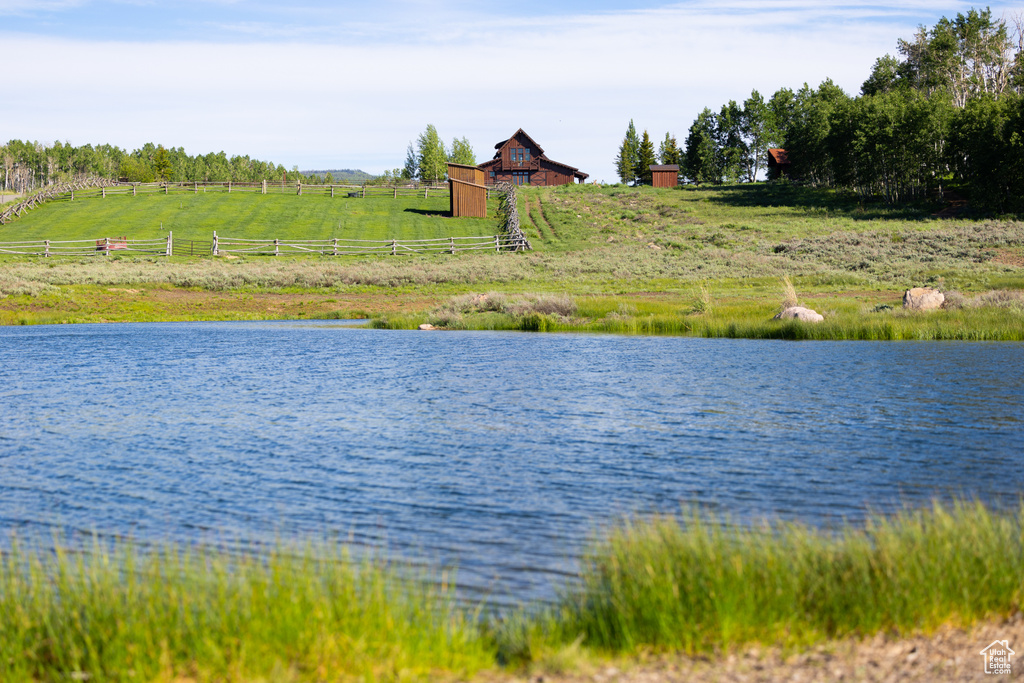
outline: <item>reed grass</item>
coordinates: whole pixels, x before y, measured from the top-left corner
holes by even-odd
[[[826,321],[819,323],[771,319],[776,310],[770,293],[759,300],[724,301],[715,304],[705,286],[693,296],[646,301],[628,297],[572,297],[537,294],[506,295],[499,293],[461,295],[427,313],[381,316],[370,323],[379,329],[413,329],[425,322],[447,329],[563,332],[592,332],[643,335],[701,336],[711,338],[809,340],[917,340],[1024,341],[1024,312],[1015,293],[995,292],[974,297],[974,305],[930,312],[914,312],[888,306],[868,308],[859,303],[827,302]]]
[[[584,559],[580,585],[565,594],[558,610],[534,637],[541,643],[571,643],[582,637],[585,646],[601,651],[633,652],[641,648],[706,652],[753,642],[797,647],[827,639],[887,631],[928,633],[945,624],[968,626],[979,620],[1009,613],[1020,606],[1024,588],[1024,509],[996,513],[980,503],[960,502],[885,516],[871,516],[863,527],[844,526],[835,532],[775,521],[755,527],[736,526],[727,519],[690,508],[679,517],[662,517],[625,523],[592,547]]]
[[[430,573],[374,557],[353,561],[345,550],[321,544],[298,549],[283,547],[252,555],[215,549],[166,546],[153,550],[122,542],[109,546],[97,543],[85,552],[72,553],[66,546],[27,549],[18,545],[0,555],[0,681],[126,680],[175,680],[177,676],[197,681],[308,680],[430,680],[468,675],[493,664],[493,651],[474,622],[473,615],[455,605],[452,579],[444,572]]]
[[[746,526],[693,507],[676,516],[627,519],[593,541],[582,559],[578,580],[554,587],[560,596],[553,606],[528,605],[491,616],[456,599],[454,574],[371,556],[353,559],[346,548],[324,542],[240,552],[238,548],[173,545],[145,547],[123,540],[74,549],[62,543],[28,546],[15,542],[0,554],[0,681],[131,680],[197,681],[462,680],[498,667],[563,671],[604,658],[656,651],[706,654],[756,642],[798,649],[826,639],[889,632],[905,635],[1006,616],[1021,607],[1024,590],[1024,504],[997,510],[976,502],[960,501],[887,515],[870,515],[864,523],[825,530],[777,520]]]

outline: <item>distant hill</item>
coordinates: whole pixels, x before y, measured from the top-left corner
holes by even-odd
[[[326,170],[315,170],[301,171],[305,176],[314,175],[323,179],[329,172],[335,181],[350,182],[357,183],[373,179],[375,176],[358,169],[330,169]]]

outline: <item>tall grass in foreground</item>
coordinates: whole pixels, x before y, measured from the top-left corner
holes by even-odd
[[[630,651],[643,647],[700,652],[751,642],[802,645],[822,639],[894,629],[903,632],[934,629],[945,623],[964,625],[1020,607],[1024,586],[1024,544],[1022,540],[1023,509],[1010,514],[994,513],[982,505],[960,502],[951,506],[905,512],[889,517],[874,516],[861,528],[847,527],[835,535],[796,524],[768,523],[756,528],[730,526],[726,521],[691,510],[680,519],[665,517],[625,524],[592,549],[583,562],[582,587],[567,594],[549,631],[568,643],[582,636],[587,647],[613,651]]]
[[[345,551],[331,552],[322,547],[291,552],[282,548],[257,556],[174,547],[149,552],[121,543],[110,549],[97,545],[87,553],[70,554],[65,548],[27,550],[18,546],[0,556],[0,681],[66,680],[146,681],[187,676],[196,680],[249,681],[269,676],[273,680],[417,679],[472,673],[494,661],[471,616],[453,604],[453,587],[441,576],[429,576],[378,560],[350,561]]]
[[[532,606],[489,619],[455,603],[453,588],[442,572],[432,574],[373,559],[351,561],[345,551],[317,544],[295,552],[282,548],[253,555],[177,546],[147,551],[123,541],[74,554],[61,547],[15,547],[0,554],[0,681],[126,680],[205,681],[439,680],[465,678],[498,665],[555,669],[611,653],[629,655],[646,650],[708,652],[754,643],[799,647],[824,639],[892,630],[905,634],[1007,615],[1020,606],[1024,587],[1024,506],[997,513],[978,503],[957,503],[873,518],[835,532],[780,522],[742,527],[700,511],[624,523],[594,543],[581,562],[580,575],[551,607]]]

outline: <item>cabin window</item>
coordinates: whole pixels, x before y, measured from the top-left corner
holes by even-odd
[[[529,185],[529,173],[521,171],[514,171],[512,175],[513,175],[513,183],[517,185]]]

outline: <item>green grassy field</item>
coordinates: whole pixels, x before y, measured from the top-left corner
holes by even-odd
[[[535,249],[531,252],[389,257],[244,257],[232,261],[185,254],[189,239],[208,240],[215,229],[222,237],[389,239],[400,230],[405,238],[494,233],[497,220],[446,218],[447,199],[374,198],[360,199],[240,193],[123,196],[48,204],[1,228],[0,237],[60,234],[79,238],[119,234],[160,236],[159,223],[174,231],[178,247],[172,260],[128,254],[76,260],[4,256],[0,285],[0,323],[218,319],[368,315],[381,327],[413,327],[424,322],[460,329],[579,330],[642,334],[683,334],[810,339],[1024,339],[1024,222],[1010,219],[934,217],[941,207],[923,204],[896,208],[867,204],[835,192],[783,183],[675,189],[580,186],[522,189],[519,200],[521,222]],[[800,303],[823,313],[827,322],[817,326],[770,321],[781,303],[783,278],[794,283]],[[909,315],[900,308],[903,290],[925,284],[947,293],[948,309],[925,315]],[[168,286],[208,293],[206,304],[184,308],[159,288]],[[573,299],[572,312],[534,310],[521,302],[564,295]],[[284,293],[306,298],[302,307],[260,306],[259,299]],[[465,302],[492,293],[508,300],[479,307]],[[106,291],[115,286],[141,290],[136,300]],[[258,299],[243,303],[229,293]]]
[[[875,634],[928,634],[945,625],[964,627],[1009,616],[1024,599],[1024,508],[995,511],[978,504],[958,503],[870,519],[864,525],[821,530],[774,521],[746,527],[690,509],[679,516],[632,520],[596,541],[581,562],[579,581],[555,587],[561,596],[552,606],[529,605],[495,614],[483,606],[457,603],[453,571],[424,569],[377,557],[351,559],[345,548],[325,542],[244,553],[209,547],[141,547],[123,540],[76,549],[19,546],[0,552],[0,679],[7,681],[184,681],[464,680],[482,672],[557,672],[584,663],[654,653],[716,654],[752,644],[800,649],[828,639]]]
[[[173,231],[176,240],[210,240],[214,231],[224,237],[270,239],[318,239],[341,238],[374,240],[442,238],[452,236],[494,235],[498,230],[492,206],[490,218],[450,218],[448,198],[357,198],[321,196],[263,195],[250,192],[212,193],[147,194],[138,196],[114,195],[104,198],[52,201],[0,227],[0,242],[27,240],[83,240],[125,235],[132,239],[155,239]]]

